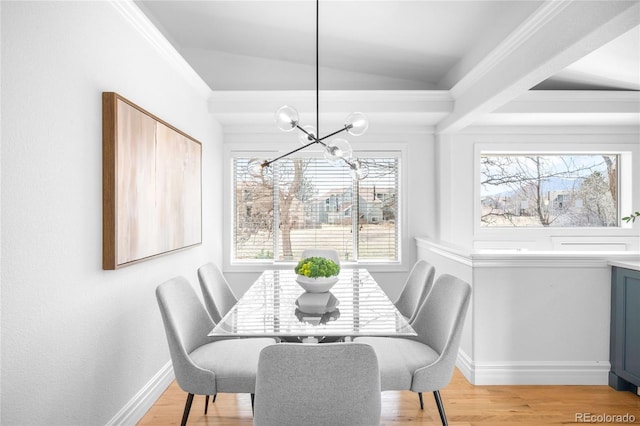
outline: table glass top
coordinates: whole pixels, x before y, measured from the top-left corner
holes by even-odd
[[[209,336],[294,336],[298,337],[341,336],[411,336],[416,334],[366,269],[342,269],[338,281],[328,293],[307,293],[296,281],[297,276],[293,270],[269,270],[264,272],[232,309],[211,332]]]

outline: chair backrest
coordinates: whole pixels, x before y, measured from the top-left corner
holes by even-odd
[[[418,310],[431,290],[434,280],[435,272],[435,268],[427,262],[423,260],[419,260],[412,269],[404,285],[398,298],[394,303],[396,307],[408,320],[411,324],[415,320]]]
[[[156,296],[163,321],[174,371],[179,386],[186,392],[204,395],[215,393],[215,377],[212,372],[201,369],[194,364],[188,354],[197,348],[213,340],[206,337],[213,328],[214,324],[204,308],[191,284],[183,277],[176,277],[159,285],[156,289]]]
[[[236,303],[237,299],[221,271],[218,266],[213,263],[208,263],[198,268],[198,277],[205,305],[209,314],[215,323],[218,323]]]
[[[332,260],[340,266],[340,259],[339,255],[337,251],[333,249],[307,249],[302,252],[301,258],[314,257],[323,257]]]
[[[256,384],[255,399],[254,426],[316,425],[364,425],[369,426],[379,424],[381,411],[380,377],[377,358],[372,346],[356,343],[293,344],[282,343],[264,348],[260,354]]]
[[[431,377],[432,383],[441,382],[434,387],[436,389],[447,384],[451,378],[457,357],[461,339],[464,321],[471,297],[471,288],[469,284],[458,278],[448,274],[443,274],[436,279],[432,289],[420,308],[412,326],[418,335],[416,339],[427,345],[437,352],[440,356],[438,360],[438,377]]]

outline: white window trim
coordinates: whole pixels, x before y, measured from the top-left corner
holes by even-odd
[[[296,138],[284,138],[280,137],[276,138],[271,135],[264,137],[258,137],[254,134],[247,134],[243,141],[238,141],[241,135],[233,135],[233,140],[227,140],[224,145],[223,171],[223,219],[224,223],[223,244],[223,260],[225,272],[262,272],[266,267],[278,269],[288,269],[294,266],[295,262],[267,260],[260,259],[237,262],[232,261],[233,227],[233,191],[232,166],[234,157],[243,156],[262,158],[274,158],[295,148]],[[382,143],[378,142],[368,143],[365,150],[354,148],[354,155],[363,157],[370,156],[397,156],[400,160],[399,168],[398,191],[401,200],[398,209],[398,216],[401,220],[398,224],[398,261],[368,261],[344,262],[345,267],[362,267],[374,272],[379,271],[389,272],[400,271],[406,271],[407,261],[405,254],[409,248],[408,228],[407,224],[408,216],[406,205],[408,175],[407,170],[407,144],[399,142]]]

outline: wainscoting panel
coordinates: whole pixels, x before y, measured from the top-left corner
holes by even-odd
[[[437,275],[448,273],[469,282],[472,288],[472,297],[462,337],[458,367],[471,383],[499,385],[533,385],[542,384],[565,385],[607,385],[609,369],[611,261],[638,259],[638,251],[615,251],[512,250],[467,249],[424,238],[416,238],[418,258],[433,264]]]

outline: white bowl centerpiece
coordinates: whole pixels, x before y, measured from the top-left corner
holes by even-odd
[[[338,274],[340,270],[340,266],[331,259],[320,257],[308,257],[300,260],[294,270],[298,274],[296,280],[300,286],[308,292],[313,293],[320,293],[329,291],[338,280]]]

